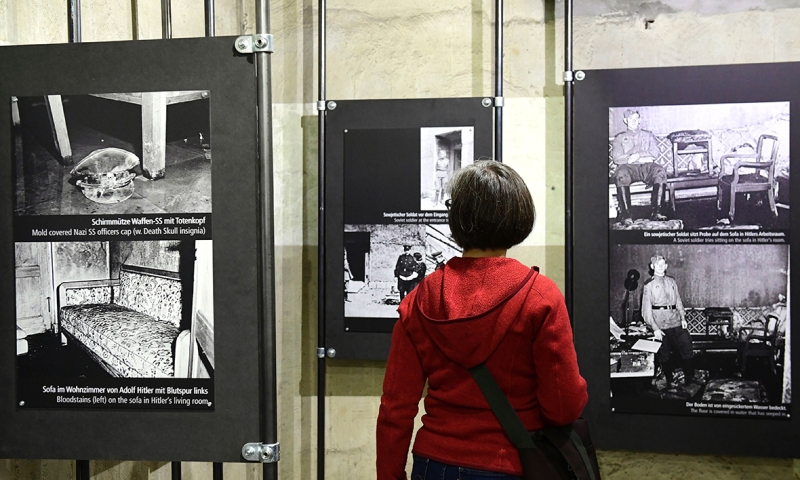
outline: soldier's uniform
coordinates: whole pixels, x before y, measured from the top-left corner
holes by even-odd
[[[615,182],[620,213],[619,220],[624,221],[630,218],[631,201],[630,186],[633,182],[642,181],[648,186],[652,186],[651,201],[652,210],[651,217],[654,221],[667,219],[661,213],[661,208],[667,176],[665,168],[653,160],[649,162],[629,164],[629,159],[632,154],[636,154],[647,157],[658,158],[659,152],[655,136],[649,131],[640,129],[624,131],[616,135],[612,143],[612,160],[617,165],[615,175]]]
[[[417,263],[412,255],[406,249],[406,253],[401,254],[398,259],[394,271],[394,276],[397,277],[397,287],[399,291],[401,302],[408,293],[412,290],[415,285],[415,280],[417,275],[416,270]]]
[[[615,178],[616,186],[627,186],[636,181],[641,181],[649,186],[657,183],[662,184],[667,181],[666,170],[660,165],[654,161],[646,163],[634,164],[628,164],[629,157],[634,153],[640,156],[652,157],[654,159],[658,158],[659,152],[656,138],[650,131],[639,129],[635,130],[627,130],[616,135],[612,143],[612,158],[617,167]]]
[[[682,321],[685,317],[685,310],[681,300],[675,280],[668,275],[650,277],[645,283],[642,300],[642,315],[646,323],[654,330],[661,330],[665,333],[661,346],[657,353],[658,357],[668,381],[672,382],[673,374],[671,366],[669,362],[671,350],[675,348],[680,354],[685,378],[687,383],[694,378],[694,369],[692,363],[693,350],[691,337],[687,330],[682,327]]]

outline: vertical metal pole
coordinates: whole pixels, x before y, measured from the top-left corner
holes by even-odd
[[[318,348],[318,352],[317,393],[317,480],[324,480],[325,476],[326,430],[326,416],[325,412],[326,400],[326,309],[325,280],[326,254],[325,250],[326,236],[326,211],[325,207],[326,177],[325,147],[326,141],[326,9],[326,0],[319,0],[318,65],[318,87],[319,91],[318,104]]]
[[[132,40],[139,40],[139,23],[138,0],[131,0],[132,22]]]
[[[255,52],[257,78],[258,110],[259,162],[259,195],[260,237],[259,241],[260,285],[260,313],[259,317],[260,329],[259,347],[261,351],[260,378],[260,397],[263,403],[260,411],[262,443],[277,444],[277,396],[275,298],[274,220],[272,134],[271,55],[266,52]],[[270,21],[268,0],[257,0],[256,10],[256,35],[269,35]],[[277,480],[278,463],[264,463],[263,468],[263,480]]]
[[[205,9],[206,31],[206,37],[215,37],[215,0],[205,0]]]
[[[212,479],[215,480],[223,480],[223,463],[219,462],[214,462],[212,465]]]
[[[162,0],[162,39],[172,39],[171,8],[171,0]]]
[[[89,460],[75,460],[76,474],[76,480],[90,480],[91,474],[91,465]]]
[[[81,43],[81,9],[80,0],[68,0],[69,17],[70,19],[68,30],[69,40],[70,43]]]
[[[174,480],[181,480],[182,476],[182,465],[180,461],[172,461],[171,464],[171,479]]]
[[[564,19],[565,25],[565,84],[564,88],[565,100],[565,142],[564,146],[565,154],[565,296],[566,304],[572,323],[573,301],[573,86],[573,44],[572,40],[573,34],[573,17],[573,0],[565,0],[565,15]]]
[[[495,29],[495,106],[494,111],[495,117],[494,121],[495,125],[495,145],[494,159],[498,161],[502,162],[502,149],[503,89],[503,0],[496,0],[495,5],[496,22]]]
[[[81,27],[80,0],[68,0],[69,23],[68,28],[69,43],[81,43]],[[89,460],[75,460],[75,473],[76,480],[90,480],[90,475],[91,465]]]

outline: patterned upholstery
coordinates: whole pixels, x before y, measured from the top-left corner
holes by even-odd
[[[745,145],[751,145],[754,149],[759,135],[746,128],[739,129],[723,129],[710,131],[712,142],[711,165],[712,170],[718,167],[719,158],[724,154],[732,152],[735,148]],[[653,132],[656,137],[659,153],[655,161],[665,168],[669,177],[675,177],[672,158],[672,143],[669,137],[673,133],[661,134]],[[609,138],[608,149],[609,177],[613,178],[616,168],[612,158],[612,148],[613,136]],[[679,170],[689,167],[681,163],[689,160],[685,158],[678,158]],[[673,132],[677,134],[682,132]]]
[[[672,160],[672,144],[668,138],[664,135],[656,135],[657,146],[659,151],[659,155],[655,160],[656,163],[664,167],[670,177],[674,176]],[[609,170],[609,177],[613,179],[616,169],[616,165],[613,161],[612,156],[612,148],[613,136],[609,140],[608,148]]]
[[[687,330],[693,335],[706,335],[706,317],[703,313],[704,308],[686,308],[686,318],[688,326]],[[738,315],[741,319],[741,323],[746,323],[759,317],[763,309],[762,307],[732,307],[735,316]],[[709,325],[708,335],[712,335],[725,336],[728,332],[723,332],[723,325]]]
[[[177,327],[168,322],[156,321],[150,316],[115,304],[85,304],[66,306],[61,309],[61,326],[69,333],[98,356],[123,377],[129,378],[144,377],[173,377],[172,341],[177,337],[179,332]]]
[[[135,378],[174,377],[173,344],[180,331],[182,304],[182,291],[180,280],[122,268],[118,284],[86,285],[84,281],[72,286],[63,283],[64,292],[60,312],[60,327],[71,335],[95,356],[111,374],[118,377]]]
[[[172,279],[123,270],[120,273],[119,293],[115,298],[115,303],[148,315],[162,321],[171,323],[176,327],[180,327],[182,305],[181,300],[181,286],[179,281]]]

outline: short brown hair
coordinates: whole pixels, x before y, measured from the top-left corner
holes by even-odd
[[[515,170],[505,164],[491,160],[482,160],[462,168],[455,173],[448,186],[451,198],[448,221],[454,241],[465,250],[476,248],[484,250],[491,249],[507,249],[522,242],[531,233],[535,220],[535,207],[530,193],[523,180]]]

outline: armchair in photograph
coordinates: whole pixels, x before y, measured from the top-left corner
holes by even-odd
[[[724,154],[720,160],[720,168],[718,180],[717,209],[722,210],[723,195],[728,191],[730,196],[729,219],[733,221],[735,213],[736,193],[744,193],[765,192],[769,203],[770,209],[774,216],[778,215],[776,204],[777,184],[774,173],[779,144],[778,136],[762,134],[758,140],[755,152]]]
[[[783,351],[785,347],[785,332],[788,311],[786,307],[785,298],[781,294],[779,302],[764,309],[757,319],[742,325],[740,333],[743,343],[740,350],[742,374],[746,376],[748,358],[754,357],[761,358],[766,358],[773,374],[777,374],[777,365],[783,363]]]

